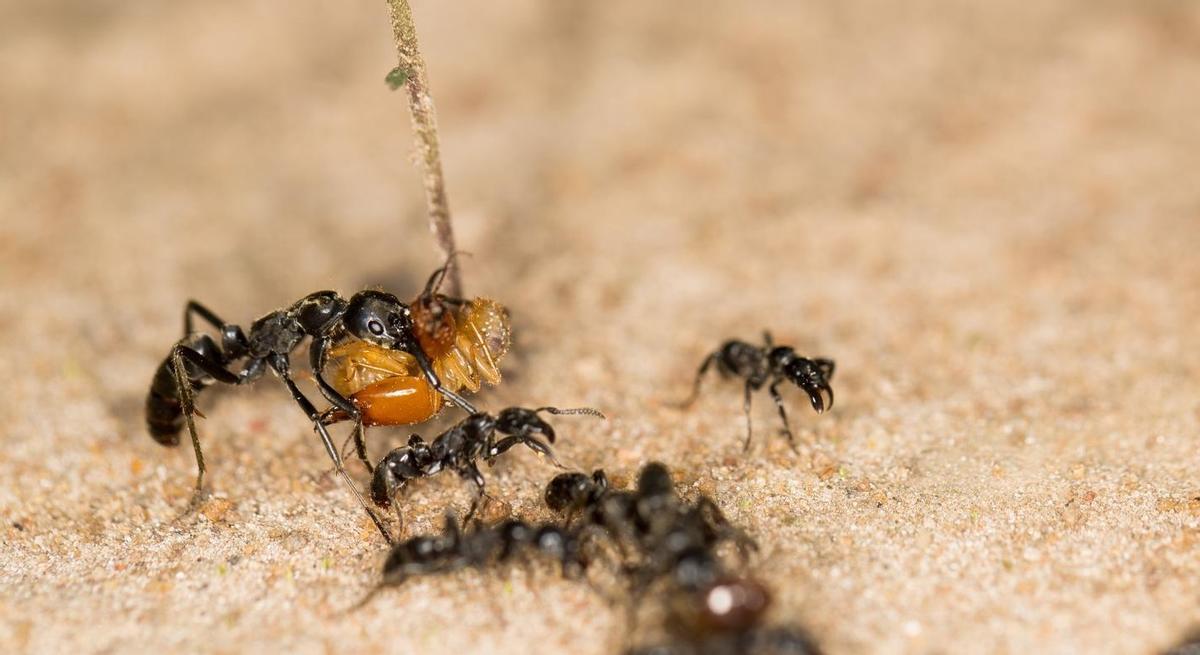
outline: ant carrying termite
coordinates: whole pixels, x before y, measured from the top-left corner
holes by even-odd
[[[407,445],[395,449],[385,456],[375,468],[371,488],[371,498],[380,507],[391,507],[395,497],[413,479],[431,477],[446,469],[454,471],[461,477],[474,483],[477,493],[465,520],[470,521],[474,516],[481,499],[487,498],[485,480],[476,463],[479,459],[491,464],[499,456],[521,443],[560,466],[549,445],[555,441],[555,432],[551,425],[537,415],[541,412],[557,415],[587,414],[604,418],[603,413],[591,408],[558,409],[551,407],[533,409],[510,407],[494,415],[482,412],[473,413],[428,443],[418,434],[411,435]],[[497,434],[508,435],[498,440]]]
[[[744,378],[744,409],[747,425],[747,434],[743,449],[748,450],[752,434],[751,411],[751,394],[766,385],[779,413],[785,433],[792,448],[796,447],[779,387],[785,380],[791,382],[806,392],[815,411],[819,414],[832,407],[834,398],[829,382],[834,374],[835,364],[832,359],[800,357],[791,346],[775,346],[770,332],[764,331],[764,346],[758,346],[739,340],[728,340],[719,348],[708,355],[698,369],[690,396],[678,405],[684,408],[690,406],[698,398],[703,377],[714,363],[723,378]]]
[[[336,404],[321,416],[325,426],[344,420],[356,420],[353,436],[358,456],[369,472],[373,470],[365,449],[363,426],[391,426],[421,423],[437,415],[444,405],[442,395],[434,389],[414,353],[385,347],[368,341],[348,337],[329,350],[329,359],[322,366],[334,389],[346,397],[358,410],[357,416]],[[440,294],[439,289],[454,256],[430,276],[423,290],[411,304],[413,330],[421,350],[428,358],[435,378],[440,381],[442,390],[476,392],[482,384],[497,385],[501,378],[498,363],[510,346],[510,322],[507,310],[497,302],[486,298],[476,298],[469,301]]]
[[[390,535],[347,475],[342,460],[322,420],[322,416],[293,381],[289,357],[305,338],[311,338],[309,362],[321,393],[340,413],[360,424],[364,412],[327,380],[323,372],[332,344],[349,338],[380,351],[402,353],[413,360],[429,388],[470,413],[477,410],[453,389],[443,385],[422,344],[422,333],[414,319],[414,309],[390,293],[365,289],[346,300],[333,290],[311,293],[289,307],[273,311],[252,323],[247,334],[241,327],[228,323],[197,301],[188,301],[184,314],[184,335],[155,373],[146,402],[146,418],[150,435],[162,445],[178,446],[181,429],[186,424],[195,452],[198,470],[193,504],[202,494],[205,465],[194,421],[194,394],[215,382],[239,386],[257,380],[268,368],[281,378],[295,401],[311,421],[337,471],[384,537],[391,543]],[[221,344],[208,335],[193,332],[193,314],[218,329]],[[240,361],[242,366],[236,371],[229,368]],[[356,429],[357,439],[361,440],[361,430]]]

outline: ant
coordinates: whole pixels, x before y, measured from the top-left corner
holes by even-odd
[[[767,589],[756,580],[729,575],[716,552],[724,541],[734,541],[743,555],[755,547],[753,540],[728,522],[712,499],[703,495],[691,504],[680,499],[667,467],[655,461],[642,467],[634,491],[611,490],[606,474],[600,469],[589,475],[578,472],[559,474],[546,487],[545,502],[553,512],[570,516],[580,515],[589,528],[603,528],[618,542],[633,543],[639,555],[635,564],[624,566],[637,600],[658,580],[667,582],[669,625],[681,640],[673,644],[629,650],[631,654],[689,655],[695,653],[723,655],[750,652],[778,652],[816,655],[817,651],[804,635],[782,630],[761,630],[757,627],[771,600]],[[631,607],[631,619],[637,617]]]
[[[485,480],[476,463],[480,458],[492,465],[497,457],[520,443],[547,457],[557,466],[561,467],[550,448],[555,439],[554,428],[537,414],[544,412],[555,415],[573,415],[584,414],[604,418],[603,413],[591,408],[560,409],[549,406],[533,409],[510,407],[494,415],[482,412],[473,413],[428,443],[418,434],[411,435],[407,445],[395,449],[382,458],[374,471],[371,487],[371,499],[380,507],[389,508],[395,497],[412,479],[432,477],[445,469],[453,470],[462,478],[473,482],[478,492],[467,515],[467,522],[473,518],[482,498],[487,498]],[[508,436],[497,440],[497,433]]]
[[[743,450],[748,450],[752,434],[751,415],[751,394],[766,385],[782,419],[784,431],[793,450],[797,448],[778,386],[788,380],[808,394],[813,409],[819,414],[833,406],[834,396],[829,383],[834,374],[835,361],[824,358],[809,359],[798,355],[792,347],[776,346],[769,331],[764,331],[764,346],[760,347],[740,340],[728,340],[719,348],[708,355],[698,369],[690,396],[678,405],[683,408],[691,406],[698,397],[703,377],[714,363],[723,378],[744,378],[744,409],[747,425],[747,434]]]
[[[452,514],[446,514],[443,533],[436,535],[420,535],[394,545],[383,566],[383,579],[356,607],[364,605],[385,588],[399,586],[411,577],[451,572],[469,567],[480,568],[492,562],[504,563],[525,551],[531,550],[556,558],[560,563],[564,577],[575,579],[582,577],[589,563],[583,552],[583,539],[580,532],[552,524],[532,524],[516,519],[509,520],[492,527],[484,527],[476,521],[472,530],[462,532]]]
[[[610,490],[605,472],[597,470],[589,477],[580,472],[563,473],[551,480],[546,489],[545,502],[553,512],[568,515],[568,520],[581,513],[584,523],[608,531],[623,552],[625,543],[633,544],[639,555],[638,564],[626,567],[633,580],[635,593],[640,596],[657,578],[672,577],[680,587],[696,588],[715,580],[721,573],[714,551],[723,541],[735,542],[743,558],[757,548],[754,541],[730,523],[710,497],[702,495],[693,503],[686,503],[680,499],[666,465],[652,461],[641,469],[634,491]]]
[[[154,375],[146,401],[145,412],[149,432],[156,441],[167,446],[178,446],[181,429],[186,424],[194,448],[198,470],[193,505],[202,493],[205,465],[193,417],[196,413],[194,395],[215,382],[238,386],[254,382],[270,368],[284,383],[293,399],[310,419],[338,473],[388,542],[393,541],[377,515],[372,511],[344,469],[343,462],[323,422],[322,416],[293,380],[290,363],[291,354],[305,338],[310,338],[309,362],[321,395],[356,423],[361,422],[363,411],[330,384],[322,372],[332,343],[350,337],[384,350],[410,354],[431,389],[472,414],[477,410],[454,390],[443,385],[422,345],[411,307],[390,293],[365,289],[346,299],[333,291],[319,291],[308,295],[288,307],[271,312],[253,322],[248,331],[227,322],[196,300],[187,302],[184,313],[184,337],[175,344]],[[194,314],[218,329],[220,344],[209,335],[192,331]],[[230,368],[240,362],[239,370]]]
[[[370,474],[373,470],[365,449],[364,426],[389,426],[421,423],[437,415],[444,405],[442,395],[430,383],[413,353],[380,346],[369,341],[347,338],[330,349],[325,371],[333,387],[358,409],[357,417],[335,404],[321,416],[321,421],[326,425],[357,418],[352,435],[359,459]],[[410,305],[416,339],[429,361],[434,374],[444,390],[477,392],[483,383],[495,386],[502,378],[497,364],[509,348],[511,341],[510,318],[507,310],[501,304],[486,298],[467,300],[444,295],[438,292],[455,254],[433,272],[422,291]]]

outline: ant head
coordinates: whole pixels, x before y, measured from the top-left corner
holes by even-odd
[[[702,629],[718,632],[745,631],[759,623],[770,603],[770,595],[764,585],[755,580],[747,578],[723,578],[699,590],[695,599],[697,605],[696,619]]]
[[[411,445],[395,449],[383,458],[375,469],[371,485],[371,496],[374,503],[383,508],[390,507],[392,500],[407,481],[421,476],[422,472],[417,451]]]
[[[413,322],[410,307],[391,294],[382,291],[366,290],[356,293],[348,302],[343,318],[343,324],[353,336],[373,344],[393,349],[406,350],[412,346]]]
[[[833,406],[834,396],[827,377],[827,372],[832,374],[832,362],[828,365],[802,357],[794,357],[782,367],[782,371],[785,376],[808,394],[812,407],[816,412],[821,413]]]
[[[527,436],[540,435],[545,437],[548,442],[555,443],[555,433],[553,427],[537,414],[544,412],[555,415],[568,415],[585,414],[605,418],[604,414],[597,410],[589,407],[562,409],[551,407],[542,407],[534,409],[515,407],[503,409],[496,417],[495,429],[503,433],[512,435],[521,434]]]
[[[595,483],[592,478],[581,472],[571,472],[557,475],[547,485],[544,496],[545,503],[550,510],[556,513],[560,513],[570,508],[574,508],[584,505],[589,494],[595,487]]]
[[[665,465],[659,462],[652,462],[645,465],[639,474],[636,488],[639,495],[645,497],[673,494],[675,490],[669,471]]]
[[[538,410],[516,407],[510,407],[499,412],[496,416],[495,429],[505,434],[515,435],[520,434],[527,436],[542,435],[552,444],[555,440],[555,433],[553,427],[537,415]]]

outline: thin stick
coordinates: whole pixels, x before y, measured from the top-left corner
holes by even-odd
[[[399,66],[388,75],[388,81],[395,89],[403,84],[407,87],[412,124],[424,171],[424,182],[430,227],[443,254],[448,259],[456,250],[440,156],[434,105],[429,90],[425,66],[419,47],[416,30],[408,0],[387,0],[390,11],[394,35],[398,52]],[[448,274],[448,295],[461,298],[462,290],[461,276],[457,263],[450,260]]]

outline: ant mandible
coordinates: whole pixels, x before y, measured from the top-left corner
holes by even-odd
[[[758,346],[739,340],[729,340],[707,356],[697,371],[691,395],[678,406],[685,408],[693,404],[699,395],[701,383],[705,374],[714,363],[723,378],[744,378],[744,409],[747,425],[747,434],[743,449],[748,451],[752,434],[751,409],[751,394],[766,385],[782,420],[784,431],[793,450],[797,448],[778,386],[786,381],[791,382],[807,393],[814,410],[820,414],[833,406],[834,396],[829,383],[835,371],[835,361],[824,358],[807,358],[798,355],[792,347],[775,345],[769,331],[764,331],[764,346]]]
[[[215,382],[239,386],[258,380],[269,367],[284,383],[292,397],[312,423],[338,473],[389,544],[393,540],[377,515],[372,511],[344,469],[343,462],[316,408],[297,386],[291,373],[290,356],[305,338],[311,338],[309,362],[321,394],[340,411],[358,424],[362,414],[358,407],[328,383],[322,371],[332,343],[348,336],[387,350],[411,354],[431,388],[471,414],[477,410],[453,390],[443,386],[420,343],[410,307],[388,292],[364,289],[346,300],[334,291],[321,291],[310,294],[288,307],[271,312],[253,322],[248,331],[227,322],[193,299],[185,305],[184,335],[156,371],[146,401],[145,413],[149,432],[156,441],[166,446],[178,446],[181,429],[185,423],[193,444],[198,470],[193,503],[201,496],[206,469],[194,420],[194,395]],[[220,335],[220,345],[210,335],[193,332],[193,315],[216,327]],[[240,361],[240,370],[230,369]]]

